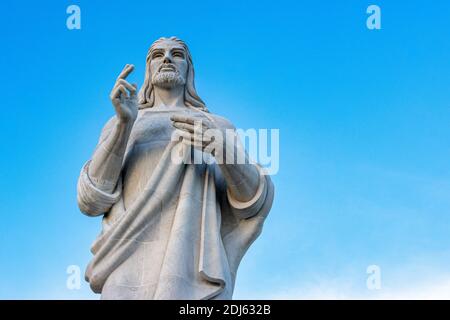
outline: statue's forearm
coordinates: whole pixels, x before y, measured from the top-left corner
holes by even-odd
[[[259,173],[255,165],[251,164],[223,164],[219,166],[226,181],[229,190],[234,199],[239,201],[244,202],[251,200],[255,195],[257,191],[259,182]]]
[[[219,166],[227,184],[227,186],[233,198],[239,201],[244,202],[251,200],[256,194],[259,184],[259,169],[253,164],[249,163],[248,157],[244,149],[238,148],[233,148],[234,159],[245,159],[245,163],[241,164],[235,162],[229,163],[219,164]]]
[[[98,147],[94,153],[89,168],[88,175],[97,187],[106,192],[112,192],[116,185],[121,172],[123,159],[126,148],[133,124],[134,123],[126,123],[118,121],[107,137]]]

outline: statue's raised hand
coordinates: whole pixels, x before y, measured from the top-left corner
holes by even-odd
[[[136,94],[137,90],[137,85],[128,83],[125,79],[134,69],[134,65],[127,64],[122,71],[118,77],[112,90],[110,96],[112,103],[116,111],[117,118],[121,121],[128,123],[130,122],[134,122],[137,116],[138,111]]]

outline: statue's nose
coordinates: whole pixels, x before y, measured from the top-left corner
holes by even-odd
[[[166,55],[164,58],[164,61],[162,62],[167,63],[171,63],[171,61],[170,57]]]

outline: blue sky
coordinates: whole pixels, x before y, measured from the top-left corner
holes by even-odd
[[[431,1],[192,1],[129,1],[26,1],[9,3],[0,20],[2,87],[0,181],[0,299],[97,299],[84,281],[78,291],[66,289],[66,266],[79,265],[83,271],[91,256],[90,245],[100,230],[100,219],[86,217],[79,212],[76,203],[76,183],[81,166],[90,157],[102,126],[114,114],[108,96],[115,78],[126,63],[133,63],[137,68],[129,79],[142,85],[147,48],[158,37],[176,35],[188,43],[194,59],[198,92],[211,111],[229,118],[239,128],[276,128],[280,130],[280,170],[273,178],[276,189],[275,201],[262,234],[246,255],[239,270],[234,298],[347,298],[450,297],[450,40],[450,2],[442,0]],[[366,29],[366,8],[371,4],[380,5],[382,15],[382,30]],[[381,267],[382,290],[372,291],[366,288],[366,267],[373,264]],[[75,3],[81,7],[81,30],[67,30],[66,25],[66,7]]]

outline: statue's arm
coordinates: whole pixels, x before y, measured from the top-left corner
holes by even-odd
[[[259,164],[252,162],[240,140],[233,125],[227,127],[231,134],[226,138],[223,150],[225,154],[219,155],[221,159],[226,159],[222,162],[217,162],[218,167],[225,182],[227,197],[229,203],[235,216],[241,219],[245,219],[257,216],[263,219],[268,215],[273,199],[273,185],[270,178]],[[225,161],[231,156],[234,161]],[[229,140],[233,135],[234,139]]]
[[[137,86],[129,84],[125,79],[134,70],[134,66],[127,64],[118,77],[110,95],[111,100],[116,112],[116,121],[114,121],[112,126],[105,138],[101,140],[93,156],[88,169],[88,175],[98,188],[106,192],[112,192],[116,185],[121,172],[123,159],[130,134],[135,120],[137,116],[137,107],[136,96]]]
[[[137,86],[129,84],[125,79],[135,67],[127,64],[117,79],[114,87],[111,93],[111,100],[116,112],[116,116],[108,122],[103,131],[99,142],[90,161],[83,168],[79,179],[78,188],[78,203],[82,212],[94,216],[107,212],[111,206],[119,199],[121,190],[117,187],[122,168],[122,164],[130,135],[137,116],[137,109],[136,96]]]
[[[98,188],[105,192],[110,193],[114,190],[121,172],[123,160],[126,148],[133,125],[133,122],[125,122],[121,120],[117,120],[113,122],[112,127],[106,135],[106,137],[100,141],[93,155],[88,168],[88,175],[90,179],[96,186]]]
[[[232,133],[228,137],[234,136],[234,143],[230,143],[230,141],[227,137],[224,148],[225,155],[220,155],[221,159],[227,159],[231,156],[234,161],[216,162],[222,177],[225,181],[227,199],[234,215],[240,219],[245,219],[257,216],[263,219],[268,214],[267,203],[271,201],[273,190],[271,181],[262,168],[256,163],[252,163],[234,128],[227,129]]]
[[[232,163],[226,163],[218,164],[226,183],[229,192],[234,199],[241,202],[246,202],[251,200],[255,196],[260,185],[260,174],[258,168],[255,164],[251,164],[247,152],[239,144],[235,145],[228,145],[224,148],[227,148],[226,157],[232,155],[236,159],[245,159],[244,164]]]

